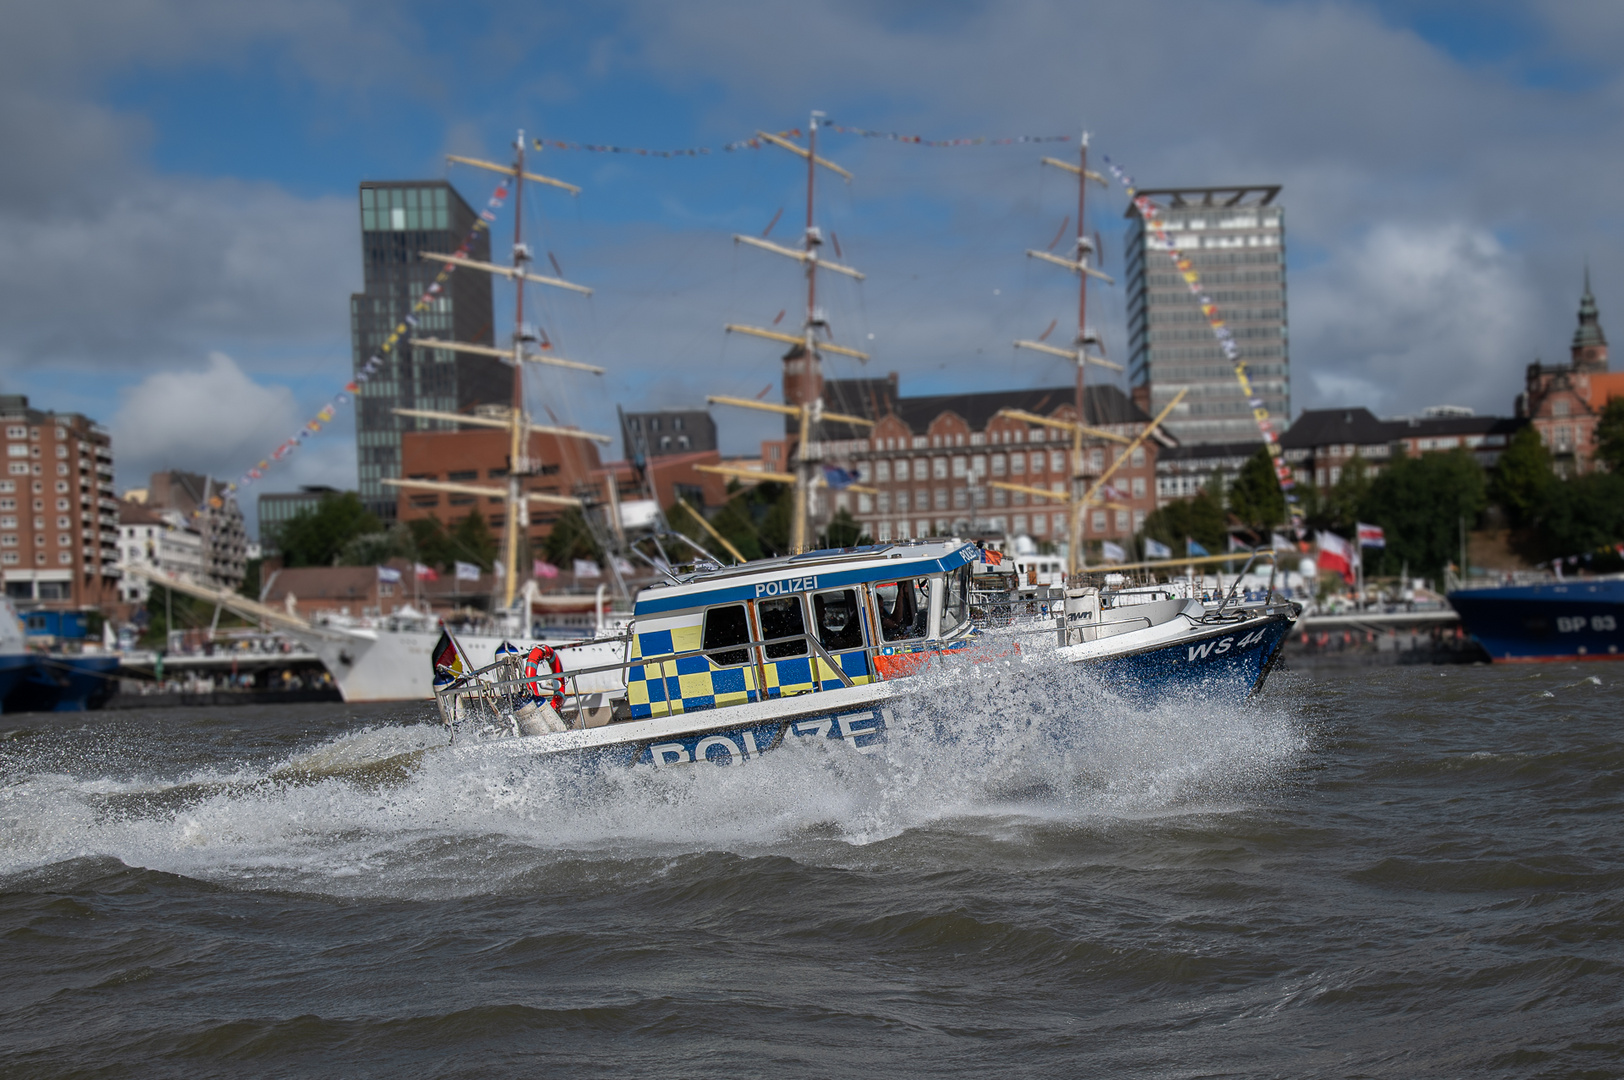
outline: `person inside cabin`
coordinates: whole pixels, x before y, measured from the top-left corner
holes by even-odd
[[[929,579],[899,581],[878,587],[875,592],[879,607],[882,637],[885,642],[924,637],[928,628],[929,606]]]
[[[858,613],[857,594],[853,589],[816,594],[812,600],[821,646],[830,653],[863,647],[863,633]]]

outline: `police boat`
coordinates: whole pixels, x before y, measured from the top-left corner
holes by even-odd
[[[1215,605],[1170,586],[1126,595],[1090,587],[1063,589],[1042,616],[989,625],[971,577],[984,552],[958,539],[890,542],[696,570],[639,591],[618,665],[570,663],[568,647],[535,646],[526,654],[508,645],[493,664],[470,671],[448,632],[435,658],[436,700],[456,744],[459,731],[506,735],[536,753],[585,753],[613,763],[661,768],[699,762],[733,766],[790,743],[813,742],[865,753],[902,734],[891,706],[927,668],[992,656],[1021,664],[1054,653],[1043,674],[1085,669],[1111,691],[1148,698],[1180,690],[1231,700],[1259,691],[1300,609],[1270,589],[1262,597],[1231,594]]]

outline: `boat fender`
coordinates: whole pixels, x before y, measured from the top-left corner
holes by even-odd
[[[531,695],[539,702],[545,702],[556,712],[562,708],[564,680],[560,676],[563,668],[562,661],[554,649],[545,644],[539,644],[531,649],[524,664],[524,678]],[[538,674],[544,667],[550,670],[551,679],[544,675],[538,679]]]
[[[530,701],[521,706],[514,714],[519,735],[528,736],[552,732],[561,732],[567,730],[568,726],[554,709],[549,705],[535,701]]]

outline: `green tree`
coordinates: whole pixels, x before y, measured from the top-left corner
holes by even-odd
[[[1450,452],[1396,457],[1372,483],[1368,497],[1358,511],[1361,519],[1385,528],[1386,548],[1367,551],[1367,570],[1376,573],[1398,573],[1406,563],[1413,572],[1435,576],[1458,557],[1462,520],[1470,529],[1487,503],[1484,472],[1468,451],[1459,449]]]
[[[382,564],[393,558],[404,558],[417,560],[417,550],[411,529],[404,523],[398,523],[385,531],[365,533],[353,538],[345,544],[338,557],[339,564],[353,566]]]
[[[261,586],[261,574],[264,558],[260,557],[247,560],[245,564],[245,574],[244,579],[238,590],[239,594],[255,600],[259,598]]]
[[[1624,541],[1624,472],[1592,472],[1555,483],[1548,489],[1546,501],[1537,518],[1538,558],[1546,558],[1591,553]]]
[[[271,541],[281,553],[286,567],[334,565],[347,544],[359,536],[383,531],[381,523],[364,505],[355,491],[324,495],[315,509],[302,511],[275,529]]]
[[[454,558],[451,538],[444,525],[437,516],[431,515],[425,518],[413,519],[407,523],[410,540],[408,557],[425,565],[442,568],[449,568]]]
[[[544,550],[547,561],[566,569],[577,559],[602,561],[603,553],[579,508],[570,507],[558,516],[545,542]]]
[[[1324,512],[1330,523],[1325,527],[1350,531],[1359,519],[1360,512],[1368,500],[1372,484],[1370,473],[1361,455],[1355,454],[1342,468],[1336,483],[1331,486],[1324,503]]]
[[[870,538],[864,535],[862,525],[854,519],[848,510],[843,508],[837,511],[820,538],[820,545],[827,548],[843,548],[852,547],[871,542]]]
[[[1156,539],[1172,548],[1176,556],[1185,554],[1185,540],[1192,538],[1212,553],[1220,553],[1224,550],[1226,535],[1226,521],[1223,508],[1205,487],[1190,499],[1175,501],[1152,512],[1147,518],[1139,534],[1141,545],[1145,537]]]
[[[1604,464],[1613,474],[1624,474],[1624,395],[1608,401],[1596,426],[1594,436],[1596,444],[1595,459]]]
[[[499,555],[499,542],[482,515],[477,508],[456,523],[449,535],[453,559],[478,565],[482,571],[489,572]]]
[[[730,486],[730,498],[710,519],[712,526],[732,543],[746,560],[760,559],[763,555],[755,523],[750,512],[751,504],[745,493],[734,484]]]
[[[1535,524],[1548,502],[1551,492],[1557,481],[1549,451],[1532,425],[1526,425],[1515,433],[1496,464],[1489,486],[1489,497],[1501,507],[1511,525],[1516,528],[1526,528]]]
[[[791,553],[791,534],[793,526],[794,502],[794,486],[765,482],[757,485],[752,495],[752,509],[759,514],[757,529],[759,543],[765,554],[772,555],[787,555]]]
[[[1239,520],[1256,534],[1265,534],[1285,519],[1285,501],[1268,447],[1262,446],[1243,464],[1228,492],[1228,508]]]

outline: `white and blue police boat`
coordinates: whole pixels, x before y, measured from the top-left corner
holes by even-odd
[[[495,663],[472,671],[441,663],[436,670],[436,696],[443,721],[454,731],[510,735],[532,752],[586,754],[611,763],[661,768],[700,762],[733,766],[788,744],[807,742],[865,752],[904,735],[891,707],[930,668],[995,656],[1017,664],[1053,649],[1046,673],[1085,670],[1114,692],[1148,699],[1179,690],[1234,701],[1259,691],[1300,609],[1270,589],[1261,597],[1226,596],[1214,604],[1173,585],[1129,590],[1060,589],[1042,614],[990,628],[971,583],[983,551],[960,540],[927,540],[818,551],[722,568],[710,565],[639,591],[618,665],[582,664],[567,645],[504,650]],[[582,644],[602,655],[601,641]]]

